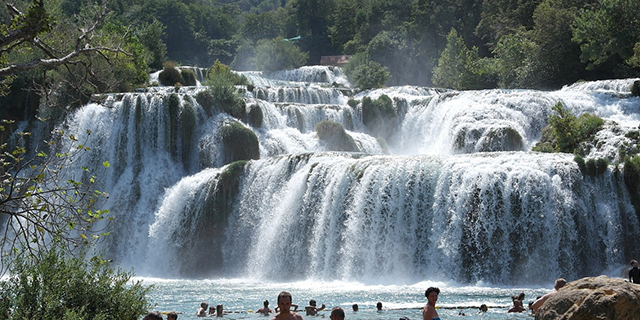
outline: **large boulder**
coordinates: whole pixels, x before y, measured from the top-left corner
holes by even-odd
[[[591,320],[640,319],[640,284],[633,284],[620,279],[610,278],[605,276],[583,278],[567,284],[545,302],[536,313],[535,320]]]

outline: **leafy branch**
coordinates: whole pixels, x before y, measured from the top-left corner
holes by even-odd
[[[95,189],[98,178],[89,168],[83,167],[75,170],[75,162],[92,150],[84,144],[91,133],[88,129],[83,144],[75,136],[58,129],[53,131],[50,139],[41,150],[30,153],[24,146],[29,142],[30,132],[14,132],[15,140],[11,147],[6,143],[0,145],[0,224],[3,228],[0,232],[0,260],[3,268],[7,268],[14,255],[28,255],[38,260],[54,241],[62,242],[69,253],[73,253],[77,247],[96,243],[107,234],[104,223],[101,228],[98,223],[108,217],[108,210],[100,210],[100,206],[108,199],[108,194]],[[13,121],[2,120],[0,132],[8,130]],[[62,148],[70,143],[68,152]],[[108,169],[109,163],[104,161],[103,166]]]

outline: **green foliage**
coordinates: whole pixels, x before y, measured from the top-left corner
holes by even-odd
[[[386,84],[390,77],[390,73],[387,68],[378,63],[379,62],[372,61],[364,54],[357,54],[349,60],[344,69],[345,74],[351,83],[364,90],[383,87]]]
[[[609,162],[608,158],[601,158],[595,159],[591,158],[586,161],[581,156],[577,155],[574,158],[582,174],[586,176],[590,176],[595,177],[604,174],[608,168]]]
[[[587,172],[585,159],[579,155],[575,155],[574,158],[574,160],[577,164],[579,168],[583,175]]]
[[[267,71],[272,71],[296,68],[304,65],[308,58],[308,54],[302,51],[293,43],[289,41],[285,41],[281,36],[270,40],[265,39],[259,40],[256,49],[255,48],[256,53],[252,60],[253,64],[257,67],[258,70]]]
[[[580,62],[580,46],[572,41],[573,32],[571,27],[577,10],[571,5],[566,5],[568,1],[544,0],[533,12],[534,27],[530,34],[530,38],[535,44],[532,57],[524,60],[529,64],[532,71],[523,82],[526,87],[541,88],[555,88],[577,81],[582,76],[580,71],[585,69]]]
[[[167,52],[167,45],[162,40],[163,33],[166,28],[163,24],[156,20],[153,21],[140,23],[142,24],[133,30],[136,37],[144,47],[146,56],[145,60],[148,62],[148,67],[153,70],[161,69],[166,58]]]
[[[197,84],[195,72],[191,69],[186,69],[184,68],[180,70],[181,76],[183,81],[179,82],[183,85],[188,86],[194,86]]]
[[[577,136],[579,141],[583,141],[589,139],[599,131],[604,124],[604,120],[596,115],[586,113],[580,115],[577,120],[576,127],[577,125]]]
[[[319,139],[324,142],[328,150],[335,151],[348,151],[357,152],[359,149],[354,140],[345,130],[341,124],[331,121],[324,120],[315,125],[315,130]]]
[[[222,63],[217,59],[209,69],[207,75],[208,84],[211,85],[223,83],[223,84],[238,85],[251,85],[247,78],[243,75],[233,72],[230,67]]]
[[[33,260],[26,257],[19,257],[11,271],[12,276],[0,283],[0,318],[9,320],[16,319],[139,319],[150,306],[146,297],[149,287],[144,287],[139,281],[131,283],[132,274],[114,269],[107,263],[99,259],[85,260],[81,257],[68,257],[54,247],[40,260]]]
[[[284,9],[280,8],[276,10],[264,12],[257,14],[250,13],[245,16],[239,31],[239,36],[250,43],[253,44],[262,39],[273,39],[285,34],[287,19],[291,19],[287,15],[287,13]]]
[[[30,132],[15,132],[16,145],[0,144],[0,163],[2,167],[0,174],[0,213],[5,223],[3,236],[0,240],[0,266],[7,268],[15,256],[26,256],[37,261],[50,247],[52,239],[57,239],[66,250],[73,251],[78,247],[92,245],[108,234],[105,230],[98,228],[97,223],[107,218],[108,210],[101,210],[100,206],[108,199],[108,194],[96,190],[95,186],[101,172],[92,172],[87,168],[77,168],[79,179],[65,173],[75,167],[74,160],[91,150],[86,144],[91,132],[87,131],[82,142],[73,134],[68,134],[56,128],[48,140],[40,147],[28,152],[25,146],[36,145],[40,141],[29,141]],[[11,131],[14,121],[3,120],[0,131]],[[104,167],[108,168],[110,163],[104,162]]]
[[[447,44],[439,59],[437,65],[433,71],[433,76],[432,80],[435,85],[443,87],[452,88],[458,90],[477,89],[482,82],[479,70],[477,66],[479,60],[478,47],[467,48],[463,38],[459,36],[456,30],[452,29],[447,37]]]
[[[239,119],[244,119],[246,115],[246,104],[240,93],[236,89],[234,85],[249,85],[248,80],[242,75],[235,73],[227,66],[217,60],[209,70],[206,83],[210,86],[206,91],[202,91],[197,94],[196,99],[203,107],[208,114],[211,114],[213,106],[219,108],[223,111]]]
[[[234,86],[217,83],[210,86],[209,90],[213,98],[214,105],[220,108],[225,112],[236,118],[240,119],[244,119],[246,112],[246,104],[243,99],[236,90]]]
[[[589,68],[595,69],[601,66],[608,68],[615,67],[614,71],[618,70],[618,76],[633,76],[633,73],[620,73],[624,68],[634,61],[636,43],[640,42],[640,7],[636,0],[599,0],[595,6],[586,8],[578,14],[573,25],[573,40],[581,46],[581,60],[589,64]]]
[[[567,109],[564,106],[560,101],[551,109],[556,112],[549,117],[549,123],[552,128],[557,140],[557,144],[556,149],[561,152],[573,153],[577,143],[576,117]]]
[[[504,0],[483,1],[481,16],[481,20],[477,26],[477,32],[482,38],[487,40],[490,45],[494,45],[504,36],[512,34],[515,30],[532,29],[534,24],[533,19],[533,14],[535,9],[543,0],[518,1]]]
[[[87,102],[92,94],[117,91],[129,91],[147,82],[147,65],[145,49],[136,36],[116,20],[111,18],[105,5],[87,4],[74,11],[76,16],[67,16],[61,13],[59,1],[48,1],[34,0],[16,2],[17,7],[12,7],[11,14],[14,18],[10,25],[0,24],[0,71],[1,87],[7,89],[9,82],[15,79],[15,74],[19,73],[23,75],[30,70],[38,71],[29,76],[32,81],[20,89],[36,90],[43,102],[50,106],[62,108],[77,107]],[[31,3],[30,7],[20,15],[21,5]],[[36,80],[39,86],[32,85]]]
[[[636,43],[634,47],[634,55],[628,60],[628,64],[632,66],[637,68],[640,67],[640,41]]]
[[[549,117],[549,127],[543,130],[543,136],[539,144],[533,148],[534,151],[547,152],[559,152],[574,153],[580,143],[591,140],[594,135],[598,132],[604,123],[602,119],[597,116],[589,114],[583,114],[577,118],[559,101],[552,109],[555,113]]]
[[[182,78],[181,73],[177,66],[176,62],[172,61],[168,61],[164,63],[163,70],[158,74],[158,79],[161,84],[165,86],[173,86],[184,81]]]
[[[257,137],[253,131],[236,121],[232,121],[223,125],[220,130],[220,133],[225,150],[226,163],[229,163],[240,160],[255,160],[260,159],[259,142]]]

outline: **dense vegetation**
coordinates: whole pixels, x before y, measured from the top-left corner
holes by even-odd
[[[360,55],[355,82],[364,87],[407,84],[440,86],[462,89],[497,87],[554,88],[583,79],[635,77],[640,69],[640,8],[635,0],[535,0],[531,1],[445,0],[199,0],[114,0],[92,1],[68,0],[16,0],[12,11],[8,5],[0,10],[0,75],[4,93],[11,97],[0,102],[5,106],[2,116],[21,117],[28,95],[24,88],[39,89],[40,98],[46,97],[49,105],[63,108],[84,103],[92,93],[131,89],[145,84],[147,71],[159,70],[167,60],[176,61],[178,65],[210,66],[217,60],[237,70],[257,69],[270,70],[318,63],[323,55]],[[36,67],[22,70],[11,67],[39,60]],[[61,58],[69,52],[79,53],[72,64]],[[362,83],[364,73],[371,72],[373,82]],[[51,95],[45,88],[52,88],[63,94]],[[40,59],[46,58],[60,62],[44,64]]]
[[[72,319],[77,320],[88,319],[139,319],[150,307],[146,297],[149,287],[145,287],[138,281],[131,283],[132,274],[113,268],[99,259],[86,260],[81,257],[70,258],[60,251],[53,249],[40,260],[35,261],[29,256],[17,260],[10,271],[13,276],[0,282],[0,319]]]

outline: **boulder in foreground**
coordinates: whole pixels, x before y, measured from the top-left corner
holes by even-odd
[[[548,299],[537,312],[535,318],[537,320],[607,320],[640,319],[640,284],[634,284],[621,279],[610,278],[605,276],[583,278],[569,283]]]

